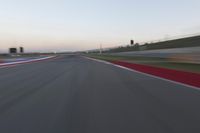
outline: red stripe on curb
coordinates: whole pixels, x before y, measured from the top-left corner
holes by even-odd
[[[178,82],[189,85],[196,87],[200,87],[200,74],[188,72],[181,71],[169,69],[163,68],[161,68],[149,66],[138,64],[129,63],[120,61],[112,61],[112,63],[125,67],[138,71],[142,72],[156,76],[170,80]]]

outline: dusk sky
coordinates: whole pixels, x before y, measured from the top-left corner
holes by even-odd
[[[71,51],[93,49],[97,49],[101,43],[103,47],[109,47],[118,46],[124,44],[128,44],[130,39],[133,39],[138,42],[142,42],[160,39],[167,37],[179,36],[183,35],[200,33],[200,0],[0,0],[0,52],[6,52],[9,47],[25,46],[26,51],[31,52],[42,51],[40,52],[61,51]]]

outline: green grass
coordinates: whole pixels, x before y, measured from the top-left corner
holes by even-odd
[[[144,61],[162,61],[165,59],[163,58],[146,57],[137,57],[123,56],[116,56],[104,54],[101,55],[97,54],[88,54],[86,55],[93,58],[100,59],[109,61],[118,60],[126,60],[139,61],[137,62]]]
[[[113,61],[125,61],[133,63],[142,64],[152,66],[158,67],[171,69],[185,71],[197,73],[200,73],[200,64],[186,63],[181,63],[173,62],[165,58],[161,58],[147,57],[133,57],[121,56],[117,56],[102,54],[103,55],[95,54],[87,54],[86,56],[93,58],[100,59],[100,60]]]

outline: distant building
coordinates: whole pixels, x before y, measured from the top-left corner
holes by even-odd
[[[131,40],[130,43],[132,45],[134,45],[134,40]]]
[[[16,54],[17,52],[17,48],[10,48],[9,51],[10,54]]]
[[[24,53],[24,48],[22,47],[20,47],[20,53]]]

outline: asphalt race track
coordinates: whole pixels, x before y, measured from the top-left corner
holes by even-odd
[[[200,90],[191,88],[138,73],[130,71],[107,64],[87,59],[77,55],[71,55],[51,60],[27,64],[6,68],[0,68],[0,133],[200,133]]]

